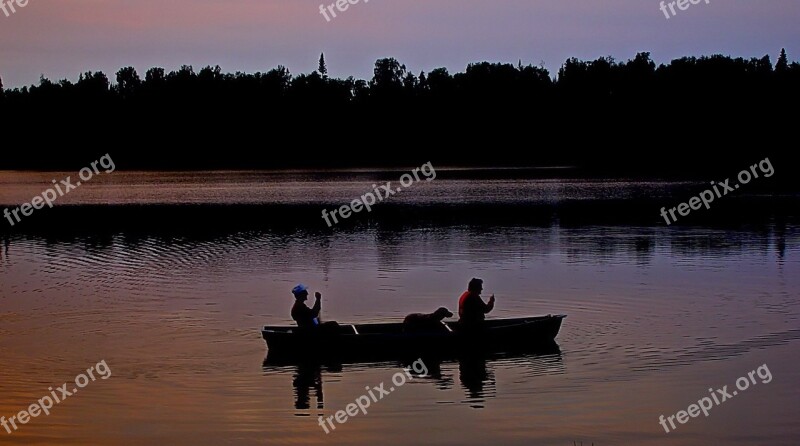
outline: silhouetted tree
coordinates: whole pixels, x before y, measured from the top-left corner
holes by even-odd
[[[323,138],[337,138],[329,132],[309,131],[308,120],[301,117],[320,112],[349,117],[347,121],[360,124],[349,135],[342,153],[330,154],[338,162],[358,158],[352,151],[378,140],[406,158],[429,154],[409,147],[400,140],[422,139],[439,154],[453,147],[475,144],[490,148],[492,162],[557,164],[588,148],[580,160],[585,165],[664,165],[667,155],[677,160],[682,147],[715,147],[742,143],[754,146],[775,146],[761,140],[776,126],[789,127],[792,115],[782,110],[800,99],[800,65],[782,51],[773,70],[769,57],[747,58],[718,55],[679,58],[657,66],[645,51],[624,62],[605,57],[589,61],[568,58],[554,77],[542,66],[486,62],[470,63],[464,71],[451,74],[445,67],[414,75],[394,58],[377,59],[371,80],[329,78],[322,53],[318,71],[294,76],[283,65],[264,73],[223,73],[219,66],[206,66],[197,73],[188,64],[168,73],[162,68],[149,68],[142,81],[131,66],[118,70],[113,87],[102,72],[82,72],[75,84],[66,79],[56,82],[41,76],[38,84],[5,90],[0,82],[0,117],[19,124],[33,145],[53,148],[36,157],[32,151],[15,151],[0,158],[0,164],[11,167],[36,167],[47,161],[57,168],[63,160],[84,156],[96,160],[91,150],[117,138],[119,154],[129,167],[220,167],[220,161],[246,167],[271,167],[280,162],[271,150],[251,150],[253,140],[269,134],[284,144],[315,145]],[[546,141],[569,141],[566,150],[521,150],[535,135]],[[670,124],[681,116],[692,116],[704,126],[694,134],[674,131]],[[317,162],[284,149],[280,156],[299,163]],[[607,150],[596,150],[604,135],[619,135]],[[226,147],[222,157],[218,151],[188,151],[187,146]],[[641,150],[644,141],[661,144],[659,150]],[[54,148],[77,142],[75,150],[59,152]],[[637,142],[633,155],[621,158],[624,150]],[[35,116],[37,120],[18,120],[20,116]],[[402,163],[397,157],[388,163]]]
[[[654,77],[656,69],[656,64],[651,60],[649,52],[641,52],[636,55],[634,59],[629,61],[622,66],[625,73],[625,77],[624,81],[629,84],[633,84],[634,88],[639,88],[651,83]]]
[[[182,65],[180,69],[177,71],[170,72],[167,76],[167,82],[173,82],[177,87],[187,88],[192,85],[196,79],[196,75],[191,65]]]
[[[145,82],[149,84],[162,84],[165,80],[165,69],[161,68],[154,67],[147,70],[145,77]]]
[[[374,75],[370,84],[370,88],[374,96],[395,96],[403,89],[403,82],[406,72],[406,67],[393,58],[384,58],[375,62]]]
[[[287,68],[279,65],[277,68],[271,70],[264,75],[261,82],[263,87],[270,96],[275,97],[279,97],[284,95],[288,89],[292,76]]]
[[[409,96],[413,95],[417,89],[418,84],[418,80],[414,74],[409,71],[403,79],[403,87],[406,92]]]
[[[352,89],[354,101],[359,102],[366,101],[369,97],[369,86],[366,80],[356,80],[353,85],[353,89]]]
[[[489,102],[496,104],[507,101],[519,93],[519,89],[521,85],[520,70],[511,64],[501,64],[484,62],[469,64],[465,73],[458,75],[459,86],[463,88],[463,97],[477,105],[482,106]]]
[[[782,48],[779,57],[775,66],[775,72],[780,73],[785,73],[789,69],[788,59],[786,53],[785,48]]]
[[[88,99],[93,100],[99,100],[107,97],[110,91],[110,83],[106,75],[101,72],[94,72],[89,71],[80,75],[78,82],[74,85],[78,93]]]
[[[450,96],[454,91],[454,80],[446,68],[436,68],[430,72],[427,78],[427,84],[429,87],[430,93],[432,97],[445,98]]]
[[[319,61],[318,70],[317,70],[322,77],[323,79],[327,79],[328,75],[328,71],[326,65],[324,55],[324,53],[321,53]]]
[[[755,67],[755,73],[759,75],[763,78],[767,78],[773,71],[773,67],[769,55],[765,55],[760,59],[752,59]]]
[[[141,80],[133,67],[127,67],[121,69],[116,73],[117,91],[122,98],[128,98],[137,93],[142,84]]]
[[[220,65],[216,65],[215,67],[207,66],[201,69],[197,76],[199,81],[202,83],[211,84],[213,85],[222,81],[224,77],[222,74]]]
[[[428,87],[428,81],[424,71],[421,71],[418,80],[418,87],[421,92],[427,91]]]

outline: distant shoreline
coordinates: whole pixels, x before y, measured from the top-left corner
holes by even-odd
[[[712,211],[695,213],[668,227],[658,213],[659,207],[674,204],[663,199],[619,199],[530,204],[494,204],[490,203],[411,205],[387,202],[375,207],[371,213],[352,218],[332,229],[325,226],[320,213],[325,204],[193,204],[63,205],[45,210],[12,228],[7,224],[0,224],[0,235],[22,234],[72,237],[80,235],[146,234],[176,236],[195,234],[214,236],[246,231],[273,231],[291,233],[295,231],[323,231],[331,233],[356,231],[368,228],[391,232],[404,228],[430,228],[443,226],[484,227],[520,226],[531,227],[606,225],[611,226],[628,225],[676,230],[699,226],[723,228],[765,228],[777,225],[782,228],[800,225],[800,195],[730,197],[716,203]]]
[[[189,65],[171,73],[155,67],[142,77],[130,66],[117,71],[114,82],[104,72],[84,72],[77,82],[42,79],[38,86],[4,90],[0,96],[0,117],[21,144],[4,150],[0,168],[43,171],[79,169],[108,152],[121,170],[171,171],[310,168],[319,170],[383,166],[412,167],[430,161],[436,165],[489,166],[573,166],[589,177],[704,178],[739,169],[766,156],[778,158],[796,123],[790,106],[800,101],[800,62],[790,62],[784,51],[774,60],[768,55],[746,59],[719,55],[682,58],[657,66],[644,51],[626,62],[605,57],[590,61],[569,58],[556,74],[536,66],[481,62],[469,65],[463,72],[450,73],[444,68],[416,74],[392,57],[376,61],[373,79],[329,78],[323,60],[317,72],[293,75],[283,66],[264,73],[223,73],[219,67],[204,67],[197,72]]]

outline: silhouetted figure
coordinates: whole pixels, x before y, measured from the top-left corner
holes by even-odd
[[[440,307],[435,312],[428,314],[416,313],[407,315],[403,322],[403,331],[411,333],[416,332],[446,332],[450,330],[442,323],[443,319],[454,316],[446,307]]]
[[[474,278],[468,283],[468,290],[462,294],[459,300],[459,324],[462,329],[478,329],[482,327],[485,319],[485,315],[493,310],[495,302],[494,294],[490,297],[487,304],[480,297],[483,290],[483,280]]]
[[[296,321],[299,327],[306,328],[315,326],[319,324],[319,316],[321,309],[321,293],[317,292],[315,295],[315,303],[313,308],[308,308],[305,302],[308,298],[308,291],[305,285],[299,284],[291,290],[295,298],[295,303],[292,308],[291,313],[292,319]]]
[[[291,310],[292,319],[296,321],[298,327],[306,329],[315,329],[319,330],[323,329],[327,331],[336,332],[339,324],[334,321],[321,323],[319,315],[321,311],[321,301],[322,295],[318,292],[315,293],[315,304],[311,309],[304,303],[308,298],[308,289],[304,284],[299,284],[291,290],[295,298],[295,303]]]

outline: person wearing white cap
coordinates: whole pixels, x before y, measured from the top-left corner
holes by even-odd
[[[321,293],[315,292],[315,303],[313,308],[309,308],[305,303],[308,298],[308,289],[304,284],[299,284],[291,290],[295,298],[295,302],[291,310],[292,319],[296,321],[299,327],[313,327],[319,325],[319,316],[321,309]]]

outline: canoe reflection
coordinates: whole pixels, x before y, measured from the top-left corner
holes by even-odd
[[[561,352],[556,342],[533,350],[498,353],[485,353],[463,354],[456,357],[422,357],[429,373],[424,376],[413,374],[416,381],[428,380],[439,390],[453,390],[456,373],[442,370],[455,369],[449,366],[458,363],[458,381],[466,396],[462,402],[473,408],[483,408],[486,400],[496,396],[496,379],[494,370],[496,366],[524,368],[526,374],[542,374],[563,373],[563,365]],[[324,408],[323,383],[323,368],[326,373],[344,374],[349,371],[362,371],[366,369],[396,369],[410,367],[416,358],[407,358],[402,360],[375,362],[338,361],[330,359],[321,361],[292,361],[285,358],[276,358],[268,355],[262,364],[265,375],[292,373],[292,383],[295,400],[294,408],[300,411],[319,410]],[[312,408],[312,397],[316,406]]]

